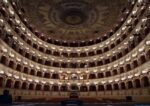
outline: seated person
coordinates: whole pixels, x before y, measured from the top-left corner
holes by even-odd
[[[8,90],[4,90],[3,93],[3,95],[0,95],[0,104],[11,104],[12,102],[12,97],[13,96],[9,95],[9,91]]]

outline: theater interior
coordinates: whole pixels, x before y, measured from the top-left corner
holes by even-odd
[[[0,104],[9,104],[9,106],[26,106],[30,105],[35,106],[48,106],[71,105],[96,106],[150,106],[150,0],[0,0],[0,96]]]

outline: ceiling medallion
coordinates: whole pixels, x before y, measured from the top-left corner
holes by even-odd
[[[53,39],[60,41],[74,41],[74,42],[78,41],[82,41],[94,39],[102,37],[104,34],[112,28],[118,19],[120,15],[121,9],[126,5],[127,1],[128,0],[21,0],[19,1],[24,9],[25,9],[27,18],[31,24],[41,32],[42,32],[46,39],[50,38]]]
[[[104,13],[107,13],[107,7],[103,6],[100,7],[100,8],[93,5],[87,2],[75,0],[70,0],[72,1],[67,2],[69,1],[63,2],[65,1],[59,2],[57,2],[57,3],[53,5],[45,4],[40,6],[39,8],[39,12],[44,18],[43,17],[43,22],[47,28],[52,30],[57,31],[57,34],[68,35],[80,36],[87,35],[91,32],[94,32],[89,30],[89,29],[94,30],[95,28],[99,28],[101,24],[99,23],[103,23],[102,19],[104,19]],[[100,18],[99,16],[100,14]]]

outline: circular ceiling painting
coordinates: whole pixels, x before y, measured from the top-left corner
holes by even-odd
[[[22,0],[20,1],[22,6],[25,10],[25,14],[27,17],[30,23],[34,25],[40,31],[44,33],[47,38],[49,37],[51,38],[65,40],[85,40],[95,38],[100,36],[111,28],[115,24],[121,13],[121,9],[126,5],[127,1],[128,0]]]

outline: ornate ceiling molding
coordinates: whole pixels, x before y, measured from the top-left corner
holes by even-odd
[[[59,0],[36,0],[36,4],[34,0],[29,3],[28,0],[22,0],[21,3],[26,11],[26,15],[31,23],[35,26],[41,26],[40,28],[38,27],[36,28],[38,29],[42,32],[46,34],[48,39],[48,37],[60,40],[83,40],[92,39],[100,36],[111,28],[116,22],[120,14],[122,7],[124,7],[127,1],[125,0],[113,0],[113,2],[110,2],[110,0]]]

